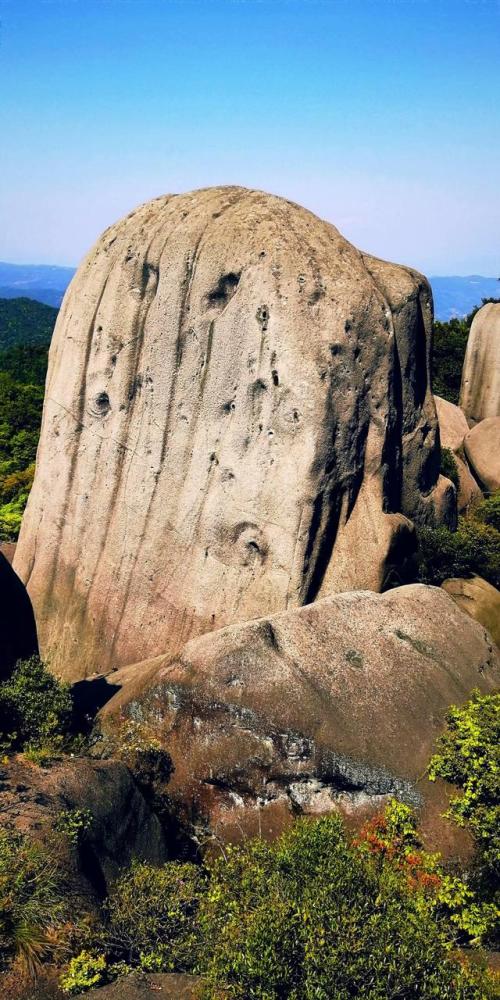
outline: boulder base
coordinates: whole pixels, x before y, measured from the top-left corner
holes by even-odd
[[[137,665],[109,678],[124,685],[100,712],[100,728],[110,749],[124,716],[151,722],[172,757],[175,769],[168,789],[179,807],[206,819],[212,829],[280,832],[296,812],[319,813],[337,809],[354,819],[381,808],[390,795],[425,807],[426,822],[438,829],[445,806],[444,792],[426,780],[425,769],[450,704],[464,702],[474,688],[491,692],[500,681],[500,656],[483,628],[464,614],[442,589],[413,584],[379,595],[367,592],[339,594],[302,608],[221,630],[188,642],[179,656]]]

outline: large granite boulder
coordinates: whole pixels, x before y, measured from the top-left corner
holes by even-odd
[[[470,422],[475,423],[490,417],[500,417],[500,303],[487,303],[477,312],[471,326],[464,363],[460,395],[460,405]]]
[[[6,679],[11,673],[17,661],[21,659],[27,659],[38,653],[38,646],[36,626],[31,602],[25,587],[13,569],[10,563],[4,554],[0,551],[0,681]]]
[[[500,655],[482,626],[464,614],[442,589],[413,584],[380,595],[368,592],[345,593],[326,598],[310,605],[225,629],[189,641],[179,655],[133,666],[111,674],[112,684],[123,686],[100,712],[101,752],[110,752],[126,717],[152,725],[175,763],[168,791],[181,812],[183,808],[223,835],[232,830],[278,832],[296,812],[317,813],[338,809],[353,820],[381,807],[392,794],[416,805],[424,803],[424,827],[439,827],[446,804],[443,791],[425,779],[426,767],[449,705],[465,701],[474,687],[488,693],[500,683]]]
[[[61,675],[76,678],[161,653],[179,651],[190,637],[233,623],[299,606],[334,592],[366,587],[379,589],[394,577],[393,555],[413,546],[410,522],[449,516],[455,493],[440,480],[436,413],[428,378],[432,302],[427,281],[416,272],[360,254],[334,227],[294,204],[260,192],[228,187],[157,198],[107,230],[82,264],[65,297],[53,338],[36,474],[14,562],[33,599],[43,653]]]
[[[443,582],[442,587],[447,592],[463,611],[482,624],[488,631],[496,644],[500,647],[500,591],[480,577],[476,576],[469,579],[451,578]]]
[[[464,447],[466,456],[474,472],[486,491],[493,492],[500,489],[500,416],[483,419],[470,430],[464,440]]]

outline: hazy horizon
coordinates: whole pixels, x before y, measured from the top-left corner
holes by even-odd
[[[383,258],[408,264],[432,276],[500,275],[500,131],[498,107],[500,88],[500,6],[496,0],[412,0],[106,0],[0,0],[2,69],[5,81],[0,109],[5,148],[2,167],[0,259],[14,263],[76,266],[104,229],[140,203],[161,194],[217,184],[235,184],[267,190],[296,201],[333,223],[354,245]]]

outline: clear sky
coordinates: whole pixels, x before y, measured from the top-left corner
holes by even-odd
[[[153,195],[223,183],[251,186],[288,196],[333,222],[355,245],[383,257],[414,265],[428,274],[500,274],[500,0],[0,0],[0,259],[17,262],[75,264],[107,225]]]

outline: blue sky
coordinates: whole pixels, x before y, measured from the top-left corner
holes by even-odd
[[[500,0],[0,0],[0,260],[75,264],[108,224],[151,196],[221,183],[236,183],[271,191],[298,201],[334,223],[357,246],[383,257],[414,265],[429,274],[500,274]]]

